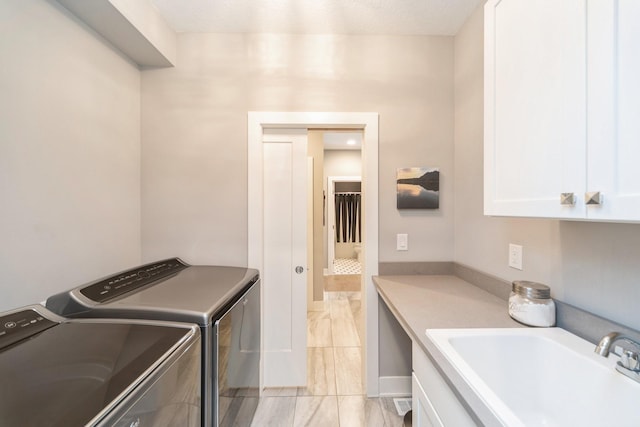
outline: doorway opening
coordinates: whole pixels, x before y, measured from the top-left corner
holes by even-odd
[[[330,176],[327,179],[326,203],[327,207],[326,245],[327,251],[327,257],[325,275],[360,275],[363,260],[362,251],[362,195],[361,191],[362,185],[361,176]]]
[[[268,129],[297,128],[310,130],[325,129],[359,130],[363,136],[362,161],[362,251],[363,255],[361,288],[362,338],[362,366],[361,377],[364,384],[364,393],[368,396],[378,396],[378,308],[377,295],[372,279],[378,270],[378,113],[288,113],[250,112],[248,116],[248,137],[249,153],[248,176],[248,210],[249,214],[248,233],[248,266],[264,271],[264,256],[265,250],[264,231],[265,217],[262,209],[263,195],[264,162],[263,149],[263,130]],[[263,372],[272,369],[269,365],[270,355],[287,351],[282,344],[282,340],[271,342],[269,337],[276,334],[267,332],[263,343],[264,353],[264,361]],[[263,304],[265,318],[272,317],[282,317],[280,310],[273,313]],[[268,293],[270,284],[265,280],[263,284],[263,294]],[[305,319],[292,319],[291,322],[302,322],[306,325]]]
[[[323,209],[310,220],[315,222],[313,240],[321,250],[314,252],[315,279],[314,287],[322,286],[322,294],[309,304],[307,316],[308,368],[307,384],[303,391],[304,395],[323,396],[364,396],[364,343],[365,338],[362,305],[362,271],[361,264],[365,260],[360,247],[364,242],[362,228],[362,130],[321,129],[309,131],[309,153],[314,155],[314,171],[322,182],[314,188],[314,205]],[[322,145],[322,150],[314,149],[314,144]]]

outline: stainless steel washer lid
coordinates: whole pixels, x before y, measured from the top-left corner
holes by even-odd
[[[58,314],[69,317],[118,318],[129,318],[180,321],[198,324],[204,326],[210,325],[214,315],[222,309],[241,291],[257,281],[259,276],[257,270],[240,267],[214,266],[190,266],[177,258],[173,258],[130,269],[50,297],[46,303],[47,308]],[[162,276],[156,280],[152,277],[147,278],[143,286],[132,285],[130,290],[114,298],[102,301],[87,297],[87,288],[110,286],[110,282],[128,283],[126,278],[132,278],[132,283],[138,283],[136,277],[144,276],[151,271],[155,271],[157,265],[171,264],[176,266],[170,274]]]
[[[121,321],[58,321],[57,316],[50,316],[45,309],[33,306],[5,313],[0,315],[0,342],[0,426],[58,426],[62,427],[83,426],[97,420],[116,403],[128,393],[183,343],[198,336],[198,329],[187,325],[171,327]]]

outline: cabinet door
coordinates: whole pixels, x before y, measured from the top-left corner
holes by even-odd
[[[589,0],[588,93],[588,125],[587,130],[588,160],[587,191],[603,193],[602,205],[591,205],[587,207],[587,218],[594,219],[624,221],[640,221],[640,24],[640,0]]]
[[[413,420],[415,426],[442,426],[469,427],[476,425],[456,395],[421,348],[414,342],[412,346],[413,383],[412,387],[413,399]]]
[[[490,215],[577,218],[585,216],[584,202],[573,206],[560,205],[561,193],[572,192],[581,197],[584,192],[586,171],[586,0],[489,0],[485,6],[485,191],[485,214]]]
[[[440,419],[433,406],[417,378],[414,373],[412,376],[412,425],[418,427],[444,427],[444,425]]]

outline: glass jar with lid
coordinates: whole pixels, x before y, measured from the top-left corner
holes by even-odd
[[[540,327],[547,327],[554,326],[556,321],[556,312],[554,300],[550,296],[550,288],[544,284],[528,281],[514,281],[512,284],[512,291],[509,298],[509,315],[517,321],[526,325]]]

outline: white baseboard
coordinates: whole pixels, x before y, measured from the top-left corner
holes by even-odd
[[[412,376],[387,376],[385,377],[379,377],[379,395],[382,396],[394,397],[407,396],[411,396],[412,392]]]
[[[326,276],[330,275],[330,272],[328,268],[324,268],[323,272],[324,274],[324,276]]]

